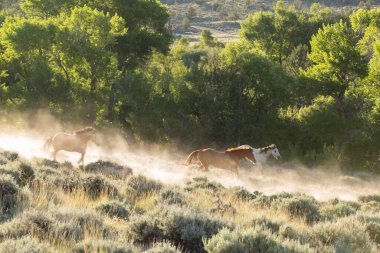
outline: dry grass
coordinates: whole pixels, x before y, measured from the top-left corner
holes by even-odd
[[[223,236],[228,238],[231,249],[249,247],[238,243],[244,236],[256,243],[271,243],[285,252],[375,252],[380,241],[379,195],[362,196],[358,202],[347,202],[336,200],[325,202],[318,202],[304,195],[286,193],[270,196],[250,192],[242,188],[226,188],[218,183],[202,178],[191,179],[185,186],[168,186],[143,176],[116,177],[108,171],[104,174],[98,169],[95,174],[90,171],[82,171],[62,165],[46,162],[42,165],[32,162],[31,167],[35,176],[24,186],[18,185],[12,178],[12,172],[6,175],[7,187],[15,187],[19,192],[16,199],[6,200],[16,206],[0,223],[0,247],[12,253],[19,244],[22,252],[197,252],[205,252],[206,244],[210,243],[209,248],[216,247]],[[1,157],[4,168],[11,172],[18,158],[13,155],[10,160],[6,157]],[[110,194],[110,188],[118,192]],[[218,234],[222,227],[226,227],[224,231]]]

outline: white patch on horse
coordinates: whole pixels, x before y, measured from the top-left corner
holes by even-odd
[[[253,148],[249,145],[242,145],[238,147],[245,148],[252,148],[253,151],[252,152],[255,157],[257,164],[261,164],[266,163],[266,162],[271,155],[276,159],[280,158],[281,156],[279,151],[275,144],[270,145],[270,146],[262,148]]]

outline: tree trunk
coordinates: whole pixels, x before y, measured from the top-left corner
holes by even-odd
[[[339,94],[334,96],[333,97],[336,103],[338,114],[342,121],[343,126],[342,141],[342,147],[344,154],[345,152],[345,157],[347,157],[346,161],[349,168],[350,170],[352,167],[352,142],[349,130],[347,125],[346,110],[345,112],[344,101],[344,97],[346,89],[346,85],[345,87],[343,87]]]
[[[108,100],[108,105],[107,120],[111,122],[112,123],[114,121],[115,117],[115,113],[114,109],[115,103],[115,99],[116,85],[115,80],[113,83],[112,81],[111,89]]]
[[[93,123],[96,119],[96,96],[95,92],[97,83],[97,80],[94,74],[92,74],[92,76],[90,84],[90,90],[89,107],[89,123],[93,124]]]

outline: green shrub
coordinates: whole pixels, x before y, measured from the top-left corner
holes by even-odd
[[[205,177],[195,177],[197,178],[193,178],[193,180],[187,182],[185,188],[184,187],[185,190],[190,192],[195,190],[196,189],[205,189],[210,191],[214,193],[222,190],[225,189],[220,183],[214,182],[209,182],[207,178]]]
[[[144,196],[149,193],[156,191],[159,191],[163,186],[160,182],[146,178],[145,176],[139,175],[137,176],[133,176],[129,177],[126,184],[126,188],[127,194],[133,197],[140,197]]]
[[[31,235],[41,238],[47,238],[50,232],[53,225],[53,219],[50,213],[42,212],[44,211],[38,210],[33,209],[31,210],[25,211],[20,215],[8,222],[1,225],[0,228],[0,238],[19,238],[24,236]]]
[[[132,216],[130,219],[127,232],[130,239],[131,239],[135,242],[145,245],[152,243],[154,241],[160,241],[164,239],[163,235],[163,231],[159,228],[158,224],[159,220],[155,217],[154,217],[153,213],[145,213],[147,214]]]
[[[370,202],[365,202],[367,203],[362,204],[361,209],[363,212],[375,213],[380,212],[380,202],[374,201],[368,201]]]
[[[19,157],[18,153],[9,151],[4,151],[0,153],[1,156],[5,158],[9,161],[14,161],[18,159]]]
[[[209,238],[218,232],[225,224],[205,214],[197,213],[193,210],[186,209],[182,209],[178,208],[178,209],[165,210],[165,211],[160,213],[160,218],[161,222],[159,225],[163,232],[164,238],[172,242],[174,245],[182,247],[186,250],[193,252],[203,252],[203,247],[202,238]]]
[[[204,252],[203,247],[202,238],[209,238],[220,230],[225,224],[218,220],[212,218],[208,215],[195,210],[187,209],[176,206],[159,206],[157,209],[144,215],[136,216],[132,217],[129,226],[129,235],[132,240],[139,243],[146,244],[152,243],[154,241],[168,240],[176,246],[181,248],[185,251],[192,252]]]
[[[55,160],[43,159],[37,161],[37,165],[38,165],[42,167],[48,167],[53,169],[64,168],[73,169],[74,167],[71,162],[67,161],[65,161],[61,163]]]
[[[235,197],[242,200],[247,201],[253,200],[257,198],[260,194],[261,195],[260,193],[256,191],[257,192],[252,193],[246,190],[245,188],[241,187],[234,187],[230,189]]]
[[[40,166],[49,167],[55,169],[57,169],[60,165],[61,164],[57,161],[55,160],[43,159],[38,161],[37,160],[37,164]]]
[[[174,246],[168,242],[161,242],[157,243],[153,243],[155,244],[150,248],[147,250],[143,252],[145,253],[181,253],[181,251],[179,250]]]
[[[367,203],[372,201],[376,202],[380,202],[380,195],[369,195],[365,196],[359,196],[358,198],[359,202],[363,203]]]
[[[375,215],[367,216],[362,215],[358,216],[357,217],[358,221],[362,222],[365,227],[365,229],[368,233],[371,239],[378,244],[380,244],[380,215],[378,214]]]
[[[371,240],[364,224],[363,224],[355,218],[348,217],[346,218],[342,218],[335,222],[329,222],[319,223],[312,227],[310,232],[308,241],[312,246],[317,248],[323,246],[330,246],[334,248],[337,253],[365,253],[376,252],[376,246]]]
[[[93,198],[97,198],[103,193],[113,197],[117,195],[118,193],[117,188],[110,184],[107,180],[102,177],[98,176],[90,176],[81,180],[81,183],[84,190],[88,195],[89,197]]]
[[[292,227],[292,226],[288,224],[285,224],[281,225],[278,231],[278,234],[283,237],[291,240],[302,241],[304,240],[301,240],[303,236],[302,237],[301,232]]]
[[[319,220],[320,218],[319,208],[317,204],[311,199],[303,196],[295,196],[297,197],[282,200],[280,207],[292,218],[299,218],[304,219],[307,223],[311,223]]]
[[[360,205],[356,203],[352,202],[349,202],[334,200],[323,204],[322,205],[320,209],[321,214],[326,216],[329,217],[344,217],[349,216],[354,214],[360,209]]]
[[[12,178],[16,184],[17,183],[19,185],[21,184],[20,173],[12,167],[10,166],[5,166],[7,167],[0,168],[0,175],[6,175]]]
[[[168,204],[178,204],[180,205],[184,203],[184,196],[182,192],[177,188],[167,188],[161,191],[161,199],[162,199]]]
[[[108,202],[104,203],[98,205],[95,209],[102,214],[106,215],[112,218],[115,217],[122,219],[128,220],[130,212],[127,210],[121,202],[113,201],[112,202]]]
[[[43,253],[54,252],[48,245],[42,244],[37,242],[30,237],[21,237],[23,238],[5,240],[4,242],[0,243],[0,253],[11,253],[9,252],[16,253]]]
[[[253,228],[245,231],[231,231],[227,229],[222,230],[205,243],[205,248],[207,252],[218,253],[239,253],[244,252],[255,253],[259,253],[263,252],[268,253],[293,253],[314,252],[306,245],[300,245],[297,241],[281,240],[269,231],[261,228]]]
[[[120,165],[109,161],[105,161],[99,160],[99,161],[87,164],[84,169],[85,169],[85,171],[96,173],[100,173],[111,178],[124,179],[131,175],[133,173],[131,168]]]
[[[277,233],[279,231],[281,224],[274,222],[264,217],[259,217],[261,218],[255,218],[252,222],[253,227],[262,227],[267,229],[273,233]]]
[[[104,224],[101,216],[94,212],[90,210],[84,209],[64,209],[58,211],[54,213],[55,222],[52,233],[53,237],[63,239],[69,241],[79,241],[84,239],[85,233],[86,230],[97,231],[100,235],[107,236],[110,230],[108,226]]]
[[[269,196],[259,194],[253,201],[254,206],[262,208],[269,208],[273,206],[273,205],[277,205],[277,204],[285,199],[293,198],[295,196],[292,194],[284,192],[281,193]]]
[[[18,168],[19,175],[20,181],[20,185],[23,186],[24,186],[32,182],[32,181],[35,177],[35,175],[34,171],[30,165],[25,163],[21,163]]]
[[[127,243],[123,243],[119,242],[104,240],[87,240],[76,244],[73,248],[72,251],[74,253],[98,252],[117,253],[131,253],[140,252],[134,246]]]
[[[21,192],[17,185],[11,177],[3,175],[0,175],[0,203],[1,219],[5,219],[9,218],[13,216],[16,210],[19,199],[20,198],[22,193]]]

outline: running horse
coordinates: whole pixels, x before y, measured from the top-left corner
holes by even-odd
[[[244,158],[248,158],[251,162],[255,164],[256,162],[255,156],[253,154],[253,149],[250,147],[238,147],[236,148],[230,148],[223,152],[220,152],[210,148],[202,149],[193,151],[188,157],[186,161],[185,160],[185,165],[189,165],[195,161],[200,161],[202,170],[208,171],[208,167],[211,165],[222,169],[231,170],[235,171],[238,176],[238,169],[239,161]]]
[[[49,149],[50,146],[53,146],[53,152],[51,154],[55,161],[57,153],[61,150],[72,152],[76,152],[81,154],[81,158],[78,162],[78,164],[82,162],[82,167],[84,164],[84,156],[86,152],[87,144],[91,139],[97,146],[98,144],[94,138],[96,133],[95,129],[91,127],[86,127],[76,131],[72,134],[66,133],[61,132],[56,134],[47,140],[44,145],[44,149]]]

